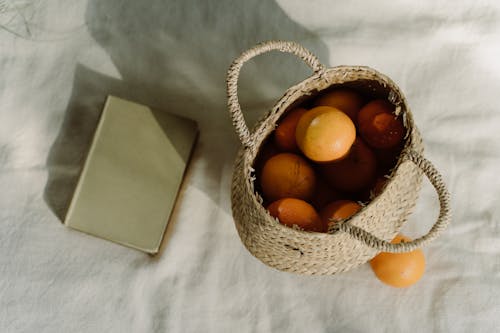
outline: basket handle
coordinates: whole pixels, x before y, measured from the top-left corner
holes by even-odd
[[[238,99],[237,92],[237,86],[240,70],[245,62],[256,56],[273,50],[277,50],[283,52],[291,53],[301,58],[307,65],[313,69],[314,73],[318,74],[326,68],[321,64],[316,56],[302,46],[294,42],[282,41],[268,41],[259,44],[244,52],[236,59],[232,63],[228,71],[226,81],[227,87],[228,107],[233,125],[242,144],[246,147],[250,147],[253,143],[251,134],[245,122]]]
[[[339,224],[334,228],[347,233],[352,237],[379,251],[395,253],[410,252],[425,245],[438,237],[441,232],[447,227],[450,222],[451,217],[450,206],[450,195],[443,180],[441,175],[430,161],[426,159],[415,151],[410,151],[405,154],[406,159],[412,162],[424,172],[437,192],[440,205],[440,213],[438,219],[426,235],[409,242],[394,244],[378,238],[372,234],[358,227],[353,225],[347,221]]]

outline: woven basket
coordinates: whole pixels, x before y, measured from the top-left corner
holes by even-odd
[[[391,79],[371,68],[360,66],[340,66],[326,69],[311,52],[294,42],[271,41],[262,43],[243,53],[233,63],[228,72],[227,80],[228,106],[232,121],[242,145],[235,163],[232,185],[232,210],[236,228],[243,243],[250,252],[264,263],[279,270],[303,274],[327,275],[346,271],[366,262],[380,252],[407,252],[423,246],[435,238],[443,231],[450,221],[449,195],[441,176],[431,163],[422,156],[423,148],[421,137],[415,125],[404,95]],[[385,98],[395,105],[396,113],[402,115],[407,134],[404,147],[382,193],[352,217],[335,225],[328,233],[307,232],[284,226],[268,214],[262,203],[262,199],[255,190],[254,183],[255,179],[253,165],[261,146],[275,128],[277,122],[283,113],[323,90],[336,85],[353,87],[378,98]],[[315,71],[312,76],[290,88],[265,117],[250,131],[246,125],[237,96],[237,83],[242,64],[255,56],[273,50],[295,54]],[[400,230],[415,205],[424,173],[437,191],[440,204],[440,213],[436,222],[427,234],[410,242],[395,244],[389,242]]]

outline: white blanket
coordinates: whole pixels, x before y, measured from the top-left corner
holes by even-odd
[[[500,326],[500,134],[500,3],[496,1],[302,1],[214,0],[124,1],[0,0],[0,332],[477,332],[496,331]],[[339,275],[320,277],[300,276],[273,270],[250,255],[240,242],[231,217],[230,190],[232,166],[239,143],[231,125],[225,104],[225,72],[236,55],[258,42],[270,39],[295,40],[309,48],[327,65],[351,64],[371,66],[390,76],[405,92],[426,145],[426,155],[442,172],[453,197],[453,222],[444,234],[424,250],[428,264],[423,279],[409,289],[395,289],[378,282],[368,265]],[[163,254],[154,257],[68,229],[61,223],[105,98],[108,93],[197,120],[202,134],[186,177],[177,206],[167,232]],[[261,57],[245,66],[240,81],[240,99],[249,125],[269,108],[289,86],[310,75],[308,68],[291,55],[274,54]],[[413,238],[425,233],[435,220],[439,206],[431,186],[426,181],[416,209],[403,231]]]

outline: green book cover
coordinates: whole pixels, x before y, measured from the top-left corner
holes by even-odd
[[[108,96],[65,220],[67,226],[111,241],[150,253],[158,252],[168,221],[174,206],[191,153],[198,133],[197,124],[193,121],[165,112],[156,111],[144,106],[112,96]]]

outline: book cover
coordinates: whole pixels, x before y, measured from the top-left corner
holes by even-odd
[[[112,96],[108,96],[65,220],[67,226],[111,241],[153,254],[158,252],[168,221],[174,206],[190,156],[198,134],[197,124],[193,121],[165,112],[153,110],[145,106]]]

